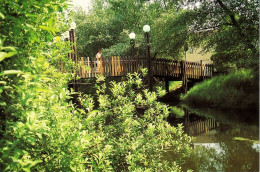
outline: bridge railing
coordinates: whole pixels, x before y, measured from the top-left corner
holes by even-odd
[[[157,76],[172,77],[181,77],[182,73],[182,70],[181,61],[165,59],[159,58],[157,58],[152,61],[152,70],[153,75]]]
[[[126,76],[127,73],[132,73],[140,71],[141,68],[147,67],[147,61],[145,58],[134,56],[136,57],[125,57],[113,56],[111,57],[105,57],[98,61],[94,58],[87,57],[85,58],[81,57],[79,61],[80,65],[79,71],[77,71],[77,75],[82,78],[89,78],[97,76],[97,74],[101,74],[105,76]],[[185,74],[187,78],[194,79],[201,79],[208,78],[212,76],[213,66],[210,64],[204,64],[200,62],[193,62],[173,60],[158,58],[151,60],[151,72],[153,76],[178,78],[183,76]]]
[[[213,68],[212,64],[204,64],[201,62],[195,62],[183,61],[184,64],[185,62],[185,70],[187,77],[188,78],[199,79],[203,78],[202,79],[210,77],[212,77],[213,72]]]
[[[147,67],[145,59],[141,58],[123,57],[124,58],[117,56],[113,56],[111,57],[106,57],[101,59],[100,62],[93,58],[88,57],[86,58],[81,57],[80,62],[80,72],[76,73],[82,78],[88,78],[97,76],[97,74],[101,74],[105,76],[126,76],[127,73],[132,73],[140,71],[141,68],[143,68]]]

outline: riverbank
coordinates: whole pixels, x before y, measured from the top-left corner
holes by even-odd
[[[225,75],[217,76],[210,79],[197,84],[189,90],[187,94],[181,96],[181,101],[185,104],[192,106],[215,107],[221,108],[242,109],[248,109],[258,111],[259,100],[258,77],[254,76],[252,72],[248,70],[242,70]]]

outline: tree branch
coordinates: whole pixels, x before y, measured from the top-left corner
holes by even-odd
[[[249,49],[250,49],[254,52],[252,53],[258,56],[259,53],[258,52],[256,48],[252,43],[250,39],[248,39],[247,35],[244,34],[239,24],[235,18],[235,17],[232,11],[229,9],[228,8],[225,4],[223,4],[222,0],[216,0],[217,2],[220,6],[225,12],[229,17],[231,20],[232,24],[236,29],[237,27],[238,33],[243,39],[244,37],[245,42]]]
[[[228,15],[231,20],[231,21],[234,27],[235,26],[236,27],[241,35],[243,35],[243,34],[239,25],[236,19],[235,18],[235,17],[231,10],[229,10],[225,4],[222,4],[224,3],[220,0],[216,0],[220,6]]]

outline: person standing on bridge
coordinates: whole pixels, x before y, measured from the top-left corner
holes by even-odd
[[[96,53],[97,65],[97,73],[100,73],[101,71],[101,57],[102,53],[100,48],[97,54]]]

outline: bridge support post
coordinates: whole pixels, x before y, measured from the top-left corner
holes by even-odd
[[[78,63],[77,53],[76,42],[76,38],[75,27],[73,30],[72,28],[69,32],[69,37],[71,44],[72,42],[72,47],[70,48],[74,51],[72,52],[70,58],[71,56],[72,60],[74,60],[77,65]],[[76,77],[79,73],[80,76],[80,72],[79,72],[75,69],[73,69],[75,74],[75,77],[73,79],[73,88],[75,92],[77,92],[76,81]],[[77,97],[75,94],[74,96],[74,100],[76,103],[77,99]]]
[[[187,78],[184,78],[183,81],[183,93],[186,94],[187,92]]]
[[[189,112],[187,108],[185,107],[183,107],[184,112],[185,116],[185,126],[184,124],[186,131],[186,133],[190,134],[189,129],[190,129],[190,125]]]
[[[201,77],[201,79],[202,81],[204,77],[203,64],[201,59],[200,61],[201,69],[200,67],[201,73],[200,72]]]
[[[165,79],[165,88],[167,93],[169,93],[169,80],[167,79]]]
[[[183,93],[186,94],[187,92],[187,82],[186,67],[186,61],[181,60],[183,61],[181,61],[181,66],[182,80],[182,85]]]

